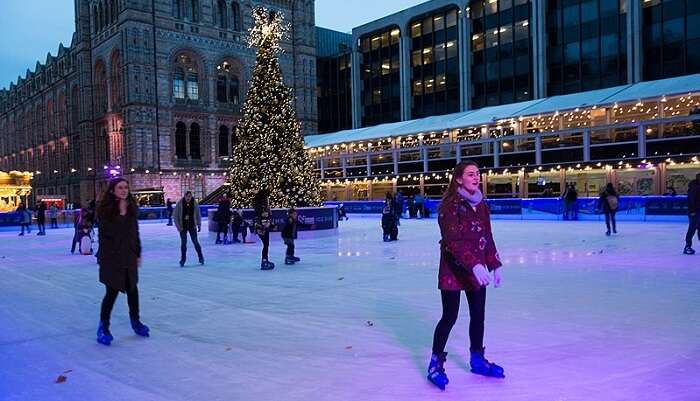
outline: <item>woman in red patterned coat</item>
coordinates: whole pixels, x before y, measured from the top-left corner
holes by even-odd
[[[489,209],[480,190],[480,174],[478,165],[470,160],[457,164],[448,188],[443,197],[439,210],[438,220],[441,232],[441,257],[439,271],[439,288],[441,292],[443,311],[442,317],[435,330],[433,344],[433,353],[428,370],[428,379],[442,390],[449,382],[444,369],[447,354],[444,350],[449,334],[457,319],[462,291],[466,293],[470,314],[470,364],[472,373],[493,377],[504,377],[504,370],[499,366],[485,359],[483,342],[486,288],[492,281],[489,272],[493,272],[493,282],[495,287],[500,287],[502,278],[500,270],[501,264],[492,235]]]

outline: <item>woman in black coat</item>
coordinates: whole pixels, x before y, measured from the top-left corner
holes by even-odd
[[[255,196],[253,200],[253,207],[255,211],[255,230],[263,245],[262,253],[261,270],[269,270],[274,269],[275,265],[268,259],[269,250],[270,232],[273,228],[272,219],[272,214],[269,203],[270,191],[268,187],[259,191]]]
[[[97,342],[109,346],[113,338],[109,330],[111,312],[119,292],[125,292],[127,296],[131,326],[135,333],[145,337],[149,337],[149,328],[141,323],[139,315],[138,274],[138,268],[141,262],[141,245],[139,236],[137,204],[129,191],[129,184],[124,178],[116,178],[111,180],[107,189],[100,200],[97,212],[99,223],[99,253],[98,257],[99,271],[99,281],[105,285],[106,292],[101,305],[101,312],[97,335]]]

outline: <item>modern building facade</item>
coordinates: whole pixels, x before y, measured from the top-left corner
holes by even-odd
[[[285,80],[295,91],[298,114],[304,134],[317,132],[314,0],[233,1],[229,0],[75,0],[76,30],[70,47],[59,46],[57,55],[51,55],[0,92],[0,171],[32,172],[34,196],[55,195],[70,202],[85,202],[96,197],[104,187],[111,172],[128,177],[133,191],[177,199],[188,189],[200,198],[222,185],[235,139],[235,130],[256,55],[245,43],[246,32],[252,25],[251,9],[259,5],[283,13],[290,28],[280,60]]]
[[[353,127],[358,128],[523,101],[696,73],[700,71],[700,13],[700,3],[691,0],[432,0],[353,29],[353,76]]]
[[[316,27],[316,54],[318,122],[318,133],[334,132],[345,129],[352,128],[352,123],[351,60],[352,35],[323,28]]]

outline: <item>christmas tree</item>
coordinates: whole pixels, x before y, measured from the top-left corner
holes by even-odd
[[[228,182],[232,198],[232,206],[239,208],[251,207],[253,198],[258,191],[264,188],[270,188],[270,206],[275,207],[319,206],[320,202],[320,183],[314,172],[313,162],[304,148],[303,138],[300,133],[300,124],[297,118],[291,89],[284,85],[278,57],[281,51],[280,42],[287,30],[280,13],[270,13],[264,8],[256,8],[253,12],[255,26],[249,30],[248,45],[257,49],[256,61],[250,85],[243,108],[243,116],[237,129],[238,144],[233,151],[233,162],[228,175]]]

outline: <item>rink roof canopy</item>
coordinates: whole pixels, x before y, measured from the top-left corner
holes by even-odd
[[[509,104],[488,107],[456,113],[398,122],[356,129],[345,130],[333,133],[307,136],[305,142],[307,148],[317,148],[325,146],[404,136],[435,133],[499,123],[503,121],[516,119],[541,118],[543,114],[577,113],[582,109],[590,115],[590,110],[595,108],[618,107],[618,103],[636,103],[639,107],[650,100],[657,101],[670,97],[689,95],[697,95],[700,90],[700,74],[685,76],[620,86],[573,94],[563,95]],[[652,119],[659,117],[656,113]]]

